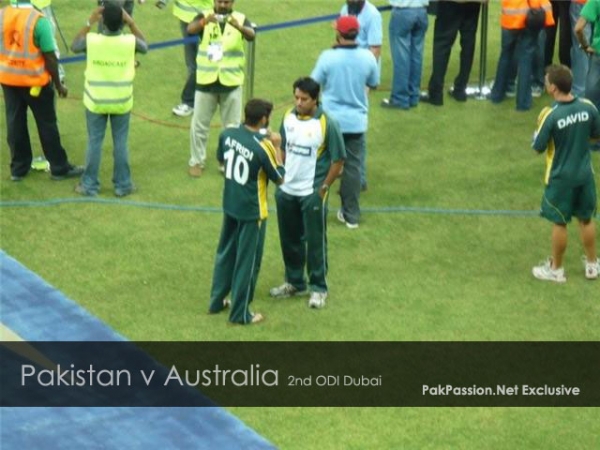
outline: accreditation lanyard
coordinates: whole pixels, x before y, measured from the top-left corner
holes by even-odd
[[[207,53],[209,61],[214,62],[218,62],[222,60],[224,55],[223,44],[223,33],[226,23],[219,23],[218,26],[211,27],[211,31]]]

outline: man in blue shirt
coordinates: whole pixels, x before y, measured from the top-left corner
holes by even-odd
[[[356,42],[360,48],[364,48],[370,50],[379,62],[383,36],[382,27],[382,18],[381,14],[375,5],[366,0],[346,0],[346,4],[341,8],[340,15],[343,16],[349,15],[356,16],[360,25],[359,32],[356,38]]]
[[[356,42],[360,27],[356,16],[341,16],[336,23],[336,46],[322,52],[311,75],[322,87],[322,100],[324,110],[339,123],[343,136],[347,156],[342,177],[340,191],[342,206],[336,217],[350,229],[358,228],[360,213],[359,201],[360,193],[360,159],[365,149],[365,135],[368,125],[368,100],[366,87],[375,88],[378,82],[378,71],[376,59],[369,50],[359,48]]]
[[[357,17],[359,24],[359,33],[356,39],[358,46],[369,50],[372,52],[379,64],[378,71],[378,84],[379,84],[381,69],[381,62],[380,57],[382,41],[382,16],[376,6],[365,0],[346,0],[346,4],[341,8],[340,16],[352,15]],[[367,190],[366,163],[367,149],[365,144],[365,150],[361,158],[360,165],[360,171],[361,191]]]

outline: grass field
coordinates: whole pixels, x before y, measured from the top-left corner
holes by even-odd
[[[473,99],[462,105],[447,97],[444,108],[422,105],[408,112],[380,109],[379,102],[388,95],[392,71],[386,32],[389,14],[385,12],[382,87],[371,93],[369,148],[369,190],[360,198],[364,213],[360,229],[349,231],[329,215],[330,296],[327,309],[311,312],[303,301],[275,301],[268,298],[268,288],[282,282],[283,273],[275,216],[271,217],[254,309],[268,316],[263,326],[227,327],[225,316],[206,317],[213,261],[222,218],[220,211],[222,179],[213,158],[219,124],[216,118],[210,139],[208,168],[201,180],[188,178],[186,171],[189,154],[189,120],[171,116],[184,80],[183,54],[179,47],[156,50],[140,58],[130,139],[132,172],[139,192],[124,200],[116,200],[111,191],[112,157],[107,138],[101,175],[103,191],[97,200],[81,199],[73,191],[75,181],[51,182],[46,174],[32,173],[21,184],[9,181],[9,153],[3,133],[1,140],[1,248],[130,340],[401,341],[444,341],[599,340],[600,284],[584,280],[576,226],[571,228],[566,263],[568,282],[564,287],[534,281],[529,269],[549,254],[550,225],[536,216],[542,191],[543,159],[529,148],[538,111],[552,100],[546,95],[535,100],[531,112],[517,113],[511,98],[500,105]],[[600,448],[599,409],[571,408],[231,408],[232,412],[282,449],[382,448],[527,449]],[[299,76],[309,74],[319,53],[333,43],[333,32],[327,22],[257,34],[255,95],[273,100],[276,107],[272,123],[278,125],[284,111],[292,104],[291,83]],[[73,163],[84,162],[86,134],[82,101],[83,63],[66,65],[70,96],[58,102],[60,132]],[[236,7],[259,25],[337,13],[343,1],[237,0]],[[158,11],[151,3],[136,7],[134,16],[150,43],[179,38],[177,23],[169,11]],[[56,1],[55,10],[66,36],[71,39],[84,23],[94,2],[78,0]],[[499,50],[498,1],[491,1],[487,79],[493,78]],[[430,72],[433,19],[428,34],[422,86],[426,85]],[[454,78],[458,54],[455,48],[446,84]],[[332,195],[329,208],[335,212],[340,200]],[[471,80],[477,80],[479,63],[477,54]],[[598,172],[598,153],[593,162]]]

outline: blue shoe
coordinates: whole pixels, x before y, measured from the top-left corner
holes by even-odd
[[[115,190],[115,196],[121,198],[129,195],[132,194],[138,190],[136,188],[133,184],[129,189],[123,190]]]
[[[87,191],[83,185],[81,184],[77,184],[74,189],[75,192],[83,196],[95,196],[98,194]]]
[[[389,109],[397,109],[408,110],[409,108],[410,107],[405,107],[398,104],[393,103],[388,99],[383,99],[380,105],[381,107]]]

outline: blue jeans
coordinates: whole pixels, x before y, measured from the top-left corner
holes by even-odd
[[[594,53],[589,59],[589,69],[587,75],[586,81],[585,96],[588,99],[598,108],[600,107],[600,56]]]
[[[416,8],[393,8],[389,25],[389,38],[393,63],[393,76],[390,103],[406,109],[417,104],[419,100],[425,35],[428,25],[428,19],[425,7]]]
[[[545,71],[544,60],[545,58],[544,53],[545,49],[546,33],[545,28],[539,31],[534,50],[532,61],[532,85],[543,88],[545,87]],[[515,54],[512,59],[508,85],[508,89],[516,90],[516,82],[518,67],[518,61]]]
[[[505,97],[508,86],[511,69],[511,62],[515,57],[518,62],[518,76],[516,98],[516,109],[520,111],[530,110],[532,103],[531,85],[532,69],[532,62],[538,36],[538,32],[525,29],[516,30],[502,29],[501,40],[501,52],[496,73],[496,76],[490,99],[495,103],[501,102]]]
[[[584,50],[579,48],[579,43],[574,32],[574,28],[584,5],[579,3],[572,2],[570,5],[570,15],[572,35],[571,60],[571,66],[573,77],[572,90],[572,94],[579,97],[584,95],[586,88],[586,79],[589,68],[589,56]],[[587,24],[584,29],[584,34],[588,43],[591,43],[591,28],[589,24]]]
[[[544,88],[545,84],[545,76],[544,55],[544,51],[546,39],[546,33],[544,29],[543,29],[538,32],[538,36],[535,42],[534,52],[532,58],[532,81],[533,85]]]
[[[128,140],[130,113],[119,115],[96,114],[86,109],[86,115],[88,138],[88,143],[86,155],[86,167],[80,183],[88,195],[97,195],[100,189],[100,183],[98,177],[101,162],[102,146],[109,118],[110,119],[113,142],[113,157],[114,161],[113,178],[115,192],[118,196],[129,194],[133,189],[128,158]]]

